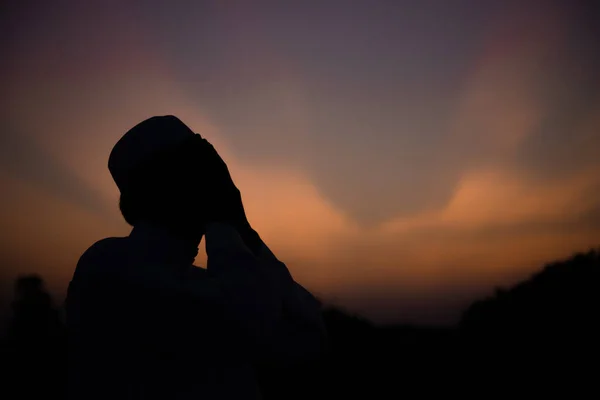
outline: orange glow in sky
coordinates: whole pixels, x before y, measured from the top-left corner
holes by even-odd
[[[564,99],[560,79],[545,74],[544,65],[569,51],[571,15],[560,9],[531,10],[517,5],[495,16],[469,54],[457,54],[466,65],[444,114],[428,114],[429,103],[418,96],[435,96],[435,83],[425,91],[398,90],[384,90],[363,91],[340,84],[338,105],[319,97],[331,110],[321,115],[313,97],[317,79],[310,69],[320,58],[300,54],[303,47],[298,45],[297,61],[283,54],[269,29],[280,29],[318,54],[317,40],[304,31],[292,36],[282,25],[275,28],[249,22],[253,11],[242,5],[214,9],[210,21],[182,21],[181,29],[204,39],[187,43],[185,61],[176,56],[181,43],[157,46],[151,20],[123,6],[112,12],[102,5],[76,5],[44,14],[17,8],[11,16],[20,22],[11,25],[10,61],[2,72],[0,195],[0,276],[5,287],[18,273],[39,272],[58,296],[64,291],[79,256],[92,243],[104,237],[128,235],[129,229],[118,213],[118,193],[106,167],[110,149],[127,129],[151,115],[174,114],[208,139],[222,153],[242,194],[250,221],[298,280],[327,301],[339,303],[378,321],[452,322],[467,302],[500,286],[521,279],[540,268],[544,262],[600,244],[600,158],[587,157],[591,150],[600,148],[600,97],[591,97],[555,125],[561,131],[544,139],[543,144],[558,143],[547,151],[534,144],[554,113],[548,93]],[[203,57],[201,46],[211,47],[205,35],[213,35],[224,65],[198,78],[209,92],[213,81],[223,80],[213,96],[183,74],[216,61]],[[363,61],[342,60],[334,68],[336,77],[352,73],[369,89],[377,77],[361,71]],[[235,90],[253,100],[247,103],[249,112],[262,108],[273,111],[246,115],[243,107],[226,97]],[[561,149],[570,149],[567,166],[543,163]],[[416,131],[429,122],[442,130],[429,134]],[[410,114],[428,116],[409,121],[400,116],[409,107]],[[369,108],[373,100],[382,102],[381,115]],[[359,52],[364,35],[349,39]],[[383,51],[386,57],[409,50],[399,48]],[[578,101],[579,82],[573,82],[573,102]],[[351,133],[355,126],[365,127],[363,136]],[[219,32],[229,34],[227,43],[219,43]],[[245,128],[232,133],[239,119]],[[404,209],[403,199],[417,199]],[[539,160],[540,167],[530,167],[528,161]],[[196,264],[206,263],[202,253]]]

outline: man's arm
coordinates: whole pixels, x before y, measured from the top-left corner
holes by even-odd
[[[206,233],[206,248],[208,259],[207,270],[212,274],[210,280],[213,286],[217,286],[224,314],[230,323],[242,330],[256,344],[262,347],[272,339],[277,326],[282,315],[283,304],[281,300],[280,288],[272,273],[264,268],[259,260],[246,246],[235,228],[230,225],[222,223],[209,224]]]
[[[255,231],[250,228],[250,232],[246,231],[243,236],[247,241],[250,237],[255,256],[260,260],[260,265],[270,276],[278,290],[283,306],[283,313],[277,324],[274,338],[269,344],[269,358],[280,363],[293,363],[318,357],[325,350],[327,338],[325,326],[322,317],[320,302],[306,289],[294,281],[285,264],[278,259]]]
[[[227,166],[211,144],[204,140],[204,158],[211,167],[213,182],[211,186],[224,195],[215,197],[216,201],[212,208],[218,214],[212,216],[214,221],[219,215],[222,221],[229,221],[236,231],[236,245],[244,248],[244,259],[253,257],[252,268],[261,278],[261,283],[267,287],[268,298],[256,299],[256,303],[265,302],[264,307],[268,304],[269,314],[258,321],[269,333],[268,337],[272,338],[267,346],[273,354],[279,354],[288,359],[301,354],[305,355],[320,351],[324,342],[325,331],[318,303],[311,294],[295,282],[284,264],[278,260],[249,224],[244,208],[241,194],[233,182]],[[223,270],[228,270],[227,264],[243,265],[225,251],[221,253],[213,251],[212,262],[210,252],[211,242],[210,233],[207,231],[207,251],[209,259],[209,270],[215,265],[215,254],[220,254],[216,263],[223,266]]]

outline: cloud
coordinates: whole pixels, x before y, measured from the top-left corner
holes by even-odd
[[[593,194],[597,192],[600,179],[598,174],[599,170],[597,166],[578,176],[549,183],[531,180],[520,174],[518,170],[506,170],[498,169],[476,170],[463,176],[450,200],[443,209],[433,212],[414,215],[410,217],[394,219],[382,225],[382,231],[391,234],[437,229],[444,230],[451,229],[456,233],[474,231],[481,233],[484,229],[532,225],[546,223],[560,223],[577,219],[595,209],[600,202]]]
[[[5,123],[0,128],[0,168],[19,178],[44,187],[51,192],[68,200],[90,211],[106,216],[109,207],[98,191],[84,181],[58,159],[43,149],[31,136],[13,129]],[[9,190],[7,182],[2,182],[2,186]]]
[[[439,209],[446,204],[463,175],[474,168],[517,163],[525,175],[549,170],[545,150],[572,155],[579,150],[567,137],[585,115],[576,107],[556,107],[563,92],[551,88],[572,80],[577,65],[586,65],[586,83],[596,70],[583,53],[571,58],[573,45],[590,39],[582,32],[574,36],[574,13],[571,6],[515,2],[504,2],[486,13],[476,6],[465,22],[452,7],[421,13],[421,7],[386,8],[378,26],[370,26],[367,18],[384,11],[369,9],[359,17],[349,8],[326,30],[320,29],[322,20],[303,9],[320,37],[315,43],[296,32],[292,23],[283,27],[262,15],[255,15],[244,7],[232,7],[218,11],[206,29],[223,40],[216,46],[201,42],[189,52],[190,35],[177,33],[177,58],[168,60],[186,83],[188,98],[198,99],[208,117],[231,142],[231,148],[238,158],[253,165],[281,165],[284,169],[301,170],[329,202],[366,229],[394,217]],[[548,127],[556,133],[553,146],[546,140]],[[586,86],[577,84],[567,102]],[[367,26],[358,38],[351,33]],[[410,35],[399,35],[411,25]],[[398,18],[406,18],[406,24],[397,24]],[[306,48],[312,49],[311,57],[306,57]],[[452,20],[460,23],[439,23]]]

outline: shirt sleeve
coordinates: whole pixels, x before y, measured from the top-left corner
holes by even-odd
[[[277,277],[263,266],[259,259],[247,248],[235,228],[226,224],[212,224],[207,227],[206,238],[206,250],[208,258],[207,269],[210,273],[211,286],[217,286],[219,294],[221,305],[229,323],[233,324],[246,333],[248,337],[261,348],[272,340],[282,314],[283,304],[281,297],[281,289]]]
[[[279,364],[291,364],[316,358],[323,352],[326,342],[326,330],[322,315],[320,302],[306,289],[294,281],[285,264],[279,260],[264,242],[260,239],[260,245],[257,252],[257,257],[260,261],[261,266],[272,274],[275,284],[279,289],[283,308],[281,317],[278,321],[273,339],[269,345],[269,355],[271,359]]]

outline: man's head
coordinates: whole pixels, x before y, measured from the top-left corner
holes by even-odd
[[[115,145],[110,155],[108,165],[111,174],[121,193],[120,204],[121,211],[126,221],[133,226],[143,221],[159,224],[186,236],[201,237],[203,210],[201,203],[201,181],[203,170],[201,148],[202,138],[174,116],[161,116],[150,118],[133,127]]]

